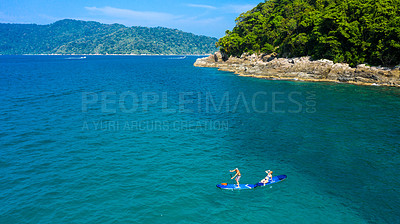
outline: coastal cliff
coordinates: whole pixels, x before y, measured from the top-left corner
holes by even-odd
[[[400,87],[400,69],[398,66],[392,69],[384,67],[374,67],[362,64],[354,68],[344,63],[333,63],[332,61],[324,59],[318,60],[313,60],[309,57],[285,58],[279,58],[272,54],[263,54],[259,55],[255,54],[250,55],[245,53],[240,57],[228,56],[220,52],[216,52],[208,57],[197,59],[193,66],[200,67],[214,67],[224,71],[233,72],[241,76],[249,76],[259,78],[285,80],[312,81],[321,81],[349,83],[363,85],[380,85]]]

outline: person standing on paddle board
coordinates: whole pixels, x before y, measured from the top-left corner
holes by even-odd
[[[233,169],[235,170],[230,170],[230,172],[236,172],[236,173],[231,179],[235,178],[236,181],[239,188],[239,181],[241,177],[241,174],[238,168]]]

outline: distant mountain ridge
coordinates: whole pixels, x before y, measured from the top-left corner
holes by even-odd
[[[98,22],[91,22],[76,20],[66,19],[47,25],[25,24],[0,24],[0,54],[7,55],[32,54],[210,54],[216,51],[215,43],[218,41],[217,38],[202,36],[184,32],[179,30],[160,27],[150,28],[137,26],[129,27],[119,24],[102,24]]]

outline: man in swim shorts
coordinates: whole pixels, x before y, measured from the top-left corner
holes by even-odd
[[[230,170],[230,172],[236,172],[236,173],[231,179],[235,178],[236,181],[238,186],[236,187],[239,187],[239,181],[241,177],[241,174],[238,168],[233,169],[235,170]]]

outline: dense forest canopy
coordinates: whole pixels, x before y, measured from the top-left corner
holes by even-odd
[[[154,28],[140,27],[128,27],[118,24],[107,25],[96,22],[89,22],[74,20],[62,20],[49,25],[21,24],[0,24],[0,54],[16,55],[17,54],[208,54],[216,52],[215,43],[218,39],[209,37],[196,35],[178,30],[159,27]]]
[[[232,31],[226,31],[226,35],[218,41],[217,45],[221,50],[229,55],[240,56],[243,52],[258,53],[270,53],[275,52],[283,57],[310,56],[314,59],[329,59],[335,62],[345,62],[353,66],[363,63],[388,66],[400,64],[400,0],[268,0],[249,11],[240,15],[236,20],[236,25]]]

